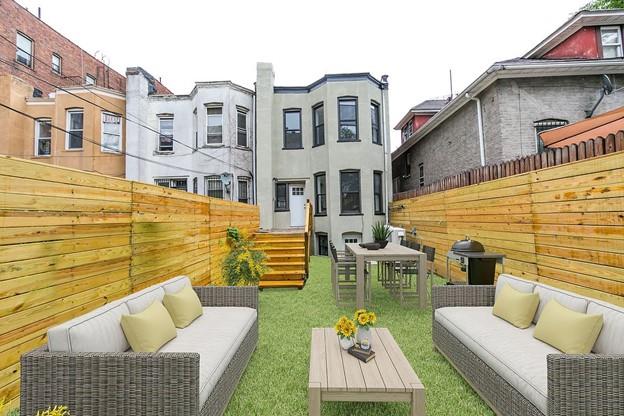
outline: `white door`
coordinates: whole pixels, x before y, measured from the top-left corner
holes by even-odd
[[[290,227],[303,227],[305,223],[305,205],[304,186],[300,184],[290,184],[289,187],[289,198],[290,220]]]

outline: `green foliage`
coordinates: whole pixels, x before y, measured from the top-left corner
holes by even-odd
[[[222,273],[226,283],[231,286],[252,285],[257,285],[261,276],[269,270],[266,264],[267,257],[263,251],[255,249],[253,242],[243,236],[237,228],[233,227],[228,227],[227,232],[227,240],[230,247],[230,251],[223,262],[222,269]]]
[[[594,10],[615,9],[620,9],[624,8],[624,0],[592,0],[583,7],[582,10]]]
[[[392,233],[390,227],[386,225],[383,222],[379,221],[372,226],[372,231],[373,237],[375,241],[381,241],[386,240],[390,237]]]
[[[67,406],[55,406],[42,411],[38,411],[36,416],[71,416]]]
[[[6,414],[6,416],[20,416],[20,410],[17,408],[16,408],[9,410]]]

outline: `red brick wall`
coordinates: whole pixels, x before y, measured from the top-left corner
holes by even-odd
[[[0,74],[11,74],[24,80],[42,91],[46,95],[56,89],[45,83],[36,79],[32,75],[39,77],[52,84],[64,87],[84,84],[85,74],[87,73],[97,78],[97,85],[119,91],[125,94],[126,84],[126,78],[121,74],[108,67],[42,21],[30,12],[12,0],[0,0],[0,34],[10,41],[0,38],[0,58],[5,61],[13,62],[11,67],[0,61]],[[16,35],[17,31],[26,35],[34,41],[33,69],[16,62]],[[56,75],[51,68],[52,53],[60,55],[62,59],[62,75]],[[158,93],[171,93],[168,89],[157,82]]]
[[[595,59],[601,58],[600,57],[598,42],[597,27],[583,27],[544,55],[544,59],[567,59],[572,58]]]

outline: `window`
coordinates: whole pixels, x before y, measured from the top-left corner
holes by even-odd
[[[313,146],[319,146],[325,144],[324,129],[324,108],[323,104],[319,104],[313,108]]]
[[[372,142],[375,144],[381,144],[380,119],[380,109],[379,105],[375,102],[371,102],[370,108],[371,114],[371,128]]]
[[[83,145],[83,123],[84,117],[83,110],[82,109],[78,110],[69,110],[67,113],[67,124],[66,147],[67,150],[78,149],[82,149]]]
[[[288,190],[288,183],[276,183],[275,209],[275,211],[289,211]]]
[[[413,132],[413,121],[411,118],[408,123],[404,125],[401,131],[401,135],[402,143],[409,139]]]
[[[341,202],[341,214],[361,214],[360,187],[360,170],[346,170],[340,172]]]
[[[603,58],[617,58],[623,56],[622,49],[622,44],[621,31],[619,26],[609,26],[605,27],[601,27],[600,30],[601,37],[602,51]]]
[[[382,172],[378,171],[373,171],[373,191],[374,213],[377,214],[384,214],[383,193],[383,177]]]
[[[318,232],[320,233],[316,233],[317,241],[317,252],[316,254],[320,256],[328,256],[328,237],[326,233],[322,233]]]
[[[419,170],[419,187],[424,187],[425,183],[424,170],[424,163],[420,162],[418,166]]]
[[[159,120],[159,135],[158,152],[174,152],[173,141],[173,117],[160,117]]]
[[[96,85],[96,79],[93,75],[87,74],[85,76],[85,85],[89,86],[90,85]]]
[[[222,143],[223,120],[222,113],[222,106],[207,106],[207,135],[206,144],[218,144]]]
[[[324,172],[315,174],[315,205],[316,215],[327,215],[326,198],[326,175]]]
[[[194,176],[192,184],[193,189],[193,193],[197,194],[198,192],[198,178]]]
[[[51,67],[53,72],[60,75],[62,71],[62,59],[59,55],[54,53],[52,56]]]
[[[303,149],[302,141],[301,120],[301,109],[289,109],[284,111],[284,149]]]
[[[245,177],[238,177],[238,201],[244,203],[249,203],[249,178]]]
[[[33,43],[32,39],[21,33],[17,32],[16,41],[16,61],[33,69]]]
[[[40,119],[35,121],[35,156],[51,156],[51,119]]]
[[[213,175],[205,177],[205,192],[207,196],[222,199],[224,199],[224,186],[222,181],[220,175]]]
[[[115,114],[102,112],[102,126],[101,149],[102,152],[121,152],[121,116]]]
[[[354,232],[350,232],[348,233],[343,233],[343,240],[345,244],[353,243],[357,243],[362,240],[361,239],[361,233]]]
[[[193,137],[195,149],[199,149],[198,134],[198,126],[197,113],[197,109],[196,107],[193,111]]]
[[[536,151],[540,153],[544,151],[544,144],[539,134],[548,130],[567,125],[569,123],[567,120],[550,118],[551,119],[546,119],[535,121],[533,125],[535,132],[536,147]]]
[[[339,112],[339,141],[358,141],[357,109],[357,98],[339,98],[338,102]]]
[[[238,108],[237,113],[237,145],[243,147],[248,147],[248,142],[247,119],[247,112]]]
[[[156,185],[169,188],[187,191],[187,178],[155,178],[154,181]]]

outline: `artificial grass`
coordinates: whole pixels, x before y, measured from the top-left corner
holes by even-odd
[[[260,339],[256,350],[226,411],[225,416],[268,415],[272,416],[285,415],[291,416],[308,414],[308,401],[307,392],[311,327],[331,327],[342,314],[352,315],[356,307],[336,307],[332,293],[330,282],[330,263],[327,257],[312,257],[309,278],[304,289],[267,289],[260,293],[259,320]],[[373,278],[372,302],[369,308],[377,313],[378,318],[377,327],[388,327],[426,388],[426,415],[494,415],[490,409],[442,356],[433,350],[431,334],[431,309],[418,310],[415,304],[402,306]],[[373,415],[409,415],[409,403],[370,403],[324,402],[321,409],[323,416],[336,415],[364,416]]]

